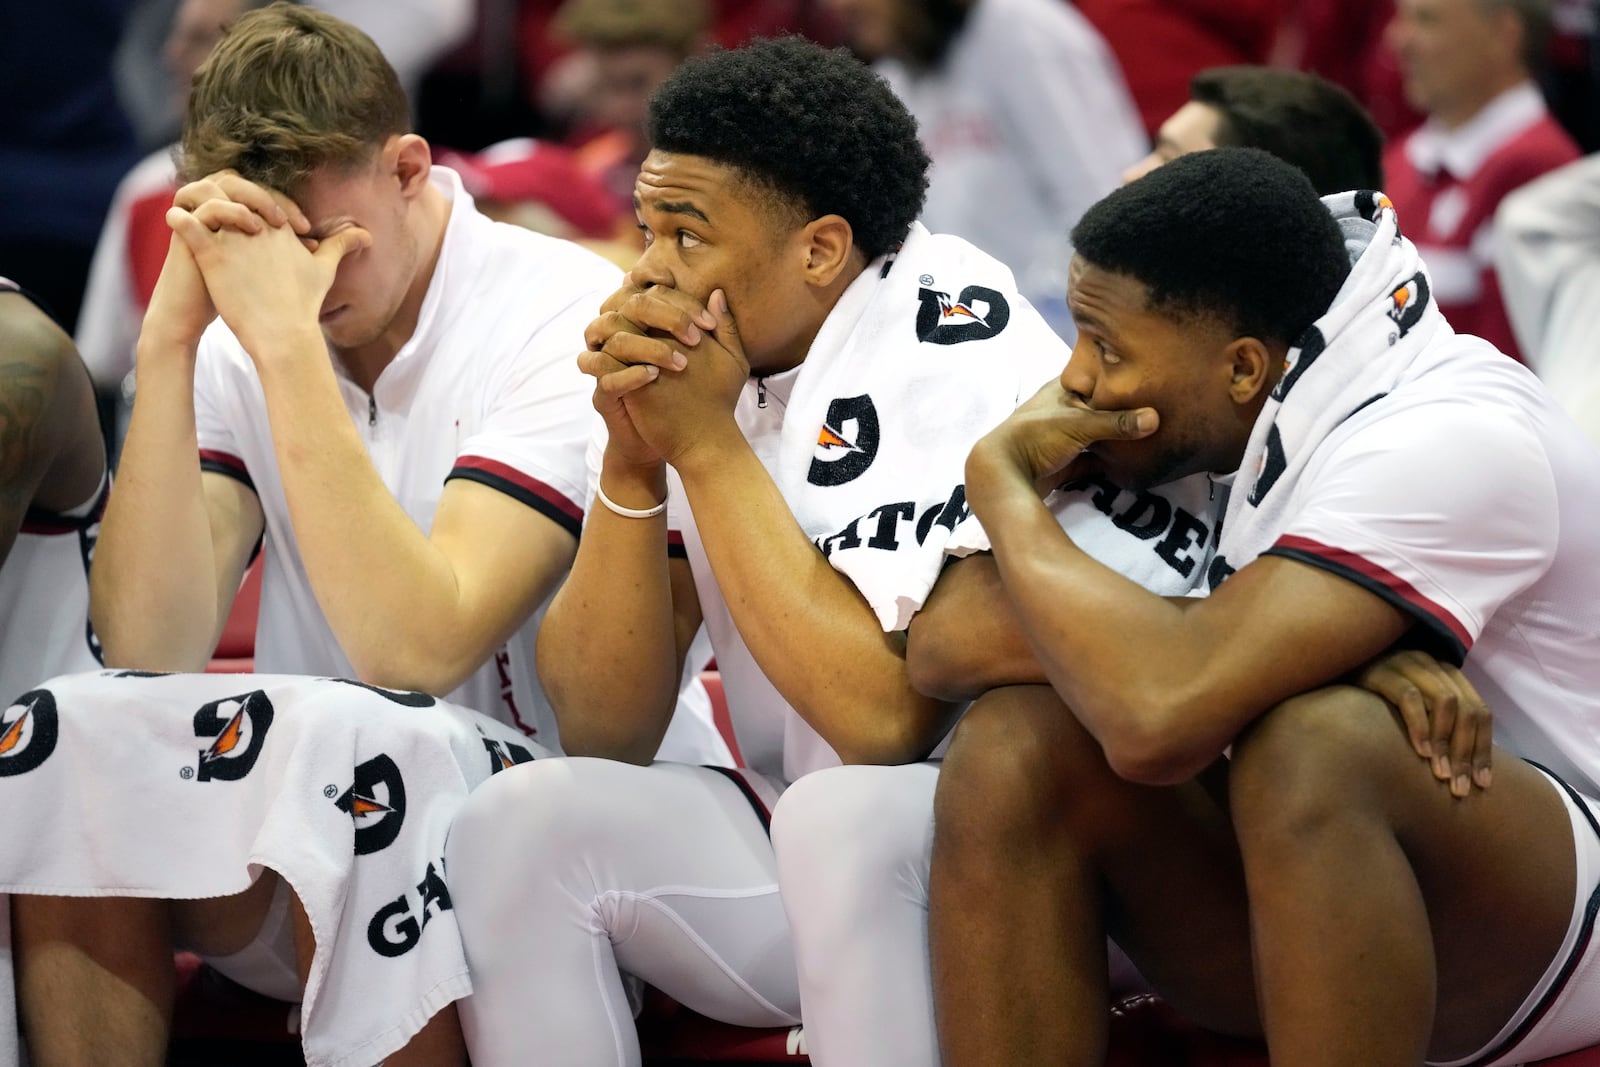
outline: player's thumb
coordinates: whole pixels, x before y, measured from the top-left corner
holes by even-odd
[[[715,333],[725,346],[731,347],[738,342],[739,336],[738,326],[730,311],[725,290],[719,289],[713,291],[708,300],[708,308],[716,319]]]
[[[1103,421],[1104,439],[1137,439],[1145,437],[1154,432],[1159,426],[1159,416],[1153,408],[1141,408],[1116,411],[1107,411],[1098,413]]]
[[[319,240],[313,255],[319,259],[324,259],[336,264],[348,255],[369,248],[373,242],[369,232],[359,226],[348,226]]]
[[[716,325],[713,332],[718,341],[743,364],[748,365],[743,351],[739,328],[730,310],[725,290],[717,289],[711,293],[707,303],[708,309],[716,319]]]

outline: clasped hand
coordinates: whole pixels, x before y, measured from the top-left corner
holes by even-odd
[[[212,306],[255,358],[274,339],[295,328],[317,329],[322,306],[343,257],[371,246],[371,236],[361,227],[349,225],[318,240],[306,237],[312,226],[300,208],[281,193],[265,189],[227,170],[181,187],[165,219],[176,236],[166,270],[180,268],[171,262],[180,240],[197,268]]]
[[[1396,710],[1415,753],[1429,764],[1435,779],[1449,784],[1453,795],[1459,798],[1469,795],[1474,787],[1487,790],[1492,782],[1492,714],[1481,697],[1456,667],[1443,664],[1424,652],[1407,650],[1386,654],[1360,671],[1359,684],[1387,700]]]
[[[1044,493],[1069,478],[1071,465],[1094,443],[1105,440],[1133,440],[1149,436],[1160,423],[1155,409],[1095,410],[1080,397],[1065,390],[1059,380],[1051,380],[974,446],[967,465],[968,498],[992,479],[1010,474],[1025,478]]]
[[[580,370],[596,379],[594,405],[607,422],[611,450],[636,467],[665,463],[680,467],[738,432],[732,416],[740,393],[751,372],[724,291],[714,290],[705,304],[685,292],[663,285],[640,286],[629,276],[585,331],[588,350],[579,357]]]

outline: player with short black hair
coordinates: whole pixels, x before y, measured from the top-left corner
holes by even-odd
[[[920,211],[927,186],[928,156],[917,139],[915,121],[894,98],[863,90],[877,78],[844,50],[822,50],[797,37],[760,41],[720,56],[711,64],[691,59],[653,98],[648,129],[656,151],[697,155],[734,168],[795,202],[807,219],[835,213],[850,222],[855,244],[869,260],[897,246]],[[774,78],[776,71],[792,72],[792,77]],[[851,137],[839,137],[840,128],[849,128]]]
[[[1152,312],[1214,316],[1234,331],[1287,346],[1328,306],[1350,268],[1338,226],[1318,201],[1308,179],[1301,172],[1267,164],[1273,157],[1253,147],[1208,158],[1209,169],[1225,175],[1232,194],[1226,198],[1167,179],[1124,186],[1087,211],[1071,235],[1077,254],[1105,270],[1140,279],[1148,291]],[[1259,235],[1259,239],[1243,245],[1233,238],[1244,231]]]
[[[966,464],[968,498],[992,540],[999,585],[1050,685],[998,688],[975,702],[956,731],[937,787],[930,888],[930,945],[944,1063],[1101,1062],[1106,1042],[1108,934],[1177,1010],[1214,1030],[1265,1034],[1273,1061],[1298,1065],[1527,1063],[1600,1042],[1600,940],[1591,937],[1600,885],[1600,569],[1591,520],[1600,508],[1600,457],[1532,375],[1479,338],[1456,334],[1438,311],[1428,274],[1385,197],[1355,192],[1322,201],[1290,165],[1257,151],[1224,149],[1186,154],[1109,196],[1086,217],[1068,294],[1080,338],[1062,377],[979,442]],[[1193,468],[1212,472],[1224,508],[1201,599],[1155,597],[1092,559],[1040,504],[1035,485],[1089,463],[1127,484]],[[1275,290],[1291,278],[1258,273],[1242,253],[1296,272],[1304,250],[1326,248],[1329,222],[1330,212],[1350,252],[1349,275],[1321,311]],[[1169,275],[1139,247],[1154,239],[1216,272],[1215,315],[1198,318],[1155,297]],[[967,623],[928,604],[919,623],[958,641]],[[1284,306],[1267,334],[1241,333],[1258,303]],[[1388,699],[1344,683],[1398,675]],[[915,662],[940,647],[914,628],[908,656]],[[1107,440],[1117,419],[1139,426],[1142,440]]]
[[[635,204],[648,247],[588,333],[583,365],[608,432],[591,450],[591,508],[573,569],[542,626],[538,660],[569,753],[581,757],[512,769],[474,795],[453,825],[446,858],[475,988],[461,1015],[475,1065],[522,1063],[530,1052],[585,1067],[640,1062],[626,993],[630,979],[643,979],[706,1016],[747,1025],[792,1025],[828,976],[807,965],[790,933],[766,811],[792,781],[838,764],[906,764],[926,759],[954,720],[955,704],[915,692],[905,658],[904,627],[933,585],[965,515],[959,467],[981,427],[994,425],[1056,370],[1067,354],[1003,265],[959,238],[933,234],[914,221],[928,166],[909,116],[883,81],[848,55],[787,38],[688,62],[655,97],[651,125],[661,138],[638,174]],[[710,636],[746,769],[737,776],[650,760],[687,642],[703,628]],[[1114,532],[1146,557],[1147,542]]]

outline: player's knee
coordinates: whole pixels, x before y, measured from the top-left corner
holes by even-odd
[[[596,761],[554,758],[537,760],[502,771],[474,790],[454,817],[446,846],[446,867],[454,896],[517,880],[508,876],[507,865],[520,857],[546,871],[557,870],[587,842],[593,842],[599,835],[595,822],[610,807],[591,785],[584,764]]]
[[[1047,687],[1015,687],[991,692],[976,702],[959,723],[941,773],[935,804],[935,829],[942,836],[967,830],[1001,848],[1001,839],[1018,834],[1031,835],[1037,828],[1061,816],[1064,792],[1075,788],[1076,777],[1069,770],[1079,754],[1072,738],[1064,735],[1062,717],[1071,720],[1071,715]]]
[[[926,871],[932,824],[932,786],[938,772],[930,767],[916,765],[907,767],[846,766],[808,774],[789,787],[774,811],[771,829],[786,900],[797,895],[811,901],[819,895],[845,895],[853,900],[890,890],[897,881],[918,880],[918,871]],[[805,891],[790,888],[804,885]]]
[[[1370,785],[1392,762],[1397,751],[1405,748],[1405,741],[1386,704],[1371,693],[1349,687],[1331,687],[1292,698],[1269,711],[1235,742],[1230,770],[1230,801],[1235,825],[1242,839],[1297,841],[1321,828],[1347,819],[1374,795]]]

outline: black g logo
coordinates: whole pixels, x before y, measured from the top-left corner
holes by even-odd
[[[835,399],[830,403],[808,474],[810,484],[826,487],[846,484],[863,474],[874,461],[880,445],[880,426],[877,412],[869,394],[855,397]]]
[[[50,691],[39,689],[30,691],[17,698],[0,716],[0,777],[19,775],[37,768],[53,753],[58,740],[59,726],[55,699]]]
[[[265,693],[258,690],[241,695],[225,698],[204,705],[194,716],[194,732],[198,738],[216,738],[209,748],[200,752],[195,777],[200,781],[238,781],[248,775],[257,761],[274,716],[273,706]]]
[[[403,780],[394,761],[384,753],[355,767],[352,786],[334,802],[337,807],[351,816],[355,826],[354,851],[356,855],[367,855],[384,849],[395,841],[403,824],[406,806],[406,796]]]
[[[925,288],[919,289],[920,306],[916,323],[916,332],[920,341],[946,345],[994,337],[1005,328],[1009,320],[1009,305],[1001,293],[982,286],[972,285],[964,288],[957,300],[951,300],[947,293]]]

